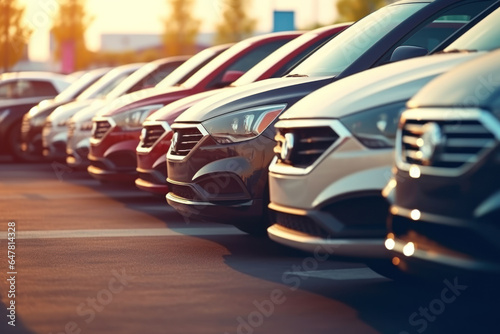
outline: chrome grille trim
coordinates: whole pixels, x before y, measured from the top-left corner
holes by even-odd
[[[178,123],[172,125],[172,131],[179,133],[179,137],[178,142],[176,146],[176,150],[174,152],[171,145],[169,149],[167,155],[167,159],[174,160],[182,160],[186,158],[199,144],[203,139],[209,135],[205,128],[200,124]]]
[[[325,119],[315,119],[313,120],[281,120],[276,124],[277,134],[275,138],[277,144],[274,149],[275,156],[269,168],[270,171],[274,173],[292,175],[305,175],[309,173],[329,154],[349,138],[353,136],[339,120]],[[330,128],[336,136],[334,140],[330,137],[316,135],[306,138],[301,138],[297,141],[302,144],[326,143],[324,144],[332,143],[326,147],[299,148],[295,153],[297,155],[311,155],[310,164],[304,165],[295,165],[282,161],[279,157],[284,139],[284,129],[288,130],[293,129],[316,129],[318,128]]]
[[[167,121],[145,121],[143,124],[143,129],[146,129],[146,139],[141,136],[141,140],[137,148],[137,152],[148,152],[152,150],[165,136],[169,134],[172,130],[169,125]]]
[[[94,118],[92,121],[94,126],[93,127],[91,137],[91,141],[94,142],[99,142],[103,140],[113,129],[116,125],[112,118]]]
[[[396,163],[398,168],[405,171],[418,167],[421,174],[455,177],[466,172],[498,146],[500,139],[500,121],[489,112],[478,108],[460,108],[430,108],[412,109],[405,111],[402,115],[396,141]],[[423,163],[416,143],[423,134],[421,130],[424,125],[431,122],[438,124],[444,136],[443,143],[436,155],[430,163]]]

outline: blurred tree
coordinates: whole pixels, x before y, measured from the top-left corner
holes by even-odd
[[[387,0],[336,0],[336,6],[339,16],[338,22],[345,22],[356,21],[371,13],[387,4]]]
[[[88,16],[85,7],[85,0],[58,0],[60,6],[53,23],[51,31],[56,42],[56,48],[55,53],[56,59],[62,60],[67,52],[73,52],[73,57],[72,70],[79,70],[87,68],[90,64],[92,60],[92,53],[86,48],[84,36],[86,30],[94,18]]]
[[[219,22],[216,26],[216,35],[215,40],[216,44],[237,42],[242,40],[251,36],[254,31],[257,22],[255,19],[247,17],[247,8],[250,4],[250,0],[218,0],[222,2],[221,10],[222,22]]]
[[[193,12],[193,0],[167,0],[167,1],[171,8],[171,14],[163,21],[165,26],[165,31],[163,35],[163,40],[165,47],[166,54],[170,56],[181,55],[188,55],[196,53],[196,38],[199,32],[200,21],[192,17],[191,13]]]
[[[3,71],[8,71],[10,67],[17,63],[22,57],[29,38],[32,32],[22,21],[24,13],[24,8],[19,5],[17,0],[0,0],[0,60]]]

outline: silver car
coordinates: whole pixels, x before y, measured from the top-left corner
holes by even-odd
[[[326,252],[342,256],[382,259],[388,254],[384,247],[385,225],[388,209],[388,204],[381,193],[391,175],[394,152],[394,142],[400,113],[408,100],[427,82],[459,64],[476,57],[479,53],[437,55],[403,61],[362,72],[329,85],[305,97],[280,117],[280,121],[276,124],[277,136],[276,156],[270,166],[269,179],[272,225],[268,229],[269,238],[286,245],[311,252]]]

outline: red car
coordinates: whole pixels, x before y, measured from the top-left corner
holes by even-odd
[[[169,191],[166,181],[167,170],[166,163],[166,154],[170,145],[173,133],[169,126],[181,113],[196,103],[220,91],[212,90],[179,100],[163,108],[146,119],[141,135],[141,140],[136,150],[137,156],[137,169],[138,177],[135,182],[138,188],[156,194],[166,195]],[[281,76],[321,45],[344,29],[348,27],[351,23],[344,23],[321,28],[308,32],[284,45],[256,65],[233,83],[229,87],[237,87],[260,80]]]
[[[233,82],[262,59],[289,41],[302,34],[302,32],[281,32],[254,37],[235,44],[203,67],[180,86],[173,87],[156,94],[135,94],[136,98],[131,98],[131,103],[108,109],[93,119],[93,128],[89,155],[90,165],[87,170],[91,176],[102,181],[133,182],[136,177],[136,148],[139,142],[143,122],[148,115],[166,105],[177,100],[194,94],[227,86]]]

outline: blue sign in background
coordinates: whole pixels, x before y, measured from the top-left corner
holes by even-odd
[[[295,30],[295,21],[294,23],[295,12],[293,11],[274,11],[273,26],[273,30],[274,32],[283,31],[291,31]]]

